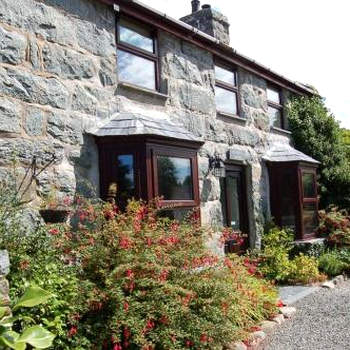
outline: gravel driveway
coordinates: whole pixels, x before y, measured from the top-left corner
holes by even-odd
[[[350,279],[339,287],[332,289],[328,289],[322,288],[315,293],[304,298],[293,305],[297,308],[297,314],[290,320],[288,320],[274,332],[268,336],[264,350],[324,350],[328,349],[337,350],[350,349]]]

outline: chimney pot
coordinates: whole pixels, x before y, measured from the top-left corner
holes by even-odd
[[[192,7],[192,13],[194,13],[200,10],[200,1],[198,0],[193,0],[191,1]]]
[[[210,4],[206,4],[202,6],[202,9],[210,9],[211,7],[211,5]]]

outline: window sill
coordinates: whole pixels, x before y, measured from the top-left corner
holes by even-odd
[[[283,129],[276,127],[271,127],[271,131],[274,132],[287,135],[291,135],[292,133],[291,131],[284,129]]]
[[[134,92],[146,94],[150,96],[155,97],[160,99],[165,100],[169,98],[169,95],[163,94],[154,90],[153,90],[136,85],[130,83],[124,82],[119,82],[118,85],[118,92],[120,89],[124,90],[128,90]]]
[[[226,118],[232,120],[238,121],[244,123],[248,120],[239,116],[229,113],[218,111],[217,112],[217,116],[224,118]]]

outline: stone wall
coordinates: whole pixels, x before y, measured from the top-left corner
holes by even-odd
[[[9,166],[14,155],[25,166],[31,162],[32,156],[36,154],[40,165],[46,164],[54,153],[57,158],[56,164],[43,173],[38,181],[38,193],[48,192],[54,185],[60,192],[73,193],[79,185],[78,179],[87,178],[96,186],[98,182],[98,164],[96,148],[84,132],[99,120],[103,120],[119,109],[115,93],[117,78],[116,70],[115,25],[115,15],[111,8],[89,1],[57,1],[51,0],[43,2],[32,0],[1,0],[0,6],[0,168]]]
[[[274,142],[290,142],[287,135],[270,132],[267,110],[266,89],[265,81],[242,70],[238,71],[242,114],[246,121],[217,116],[214,95],[215,82],[213,56],[207,52],[164,32],[159,33],[159,42],[161,65],[161,92],[169,96],[151,93],[118,84],[116,64],[115,29],[115,14],[111,8],[89,0],[47,0],[43,2],[36,0],[1,0],[0,5],[0,172],[10,165],[11,156],[15,152],[18,160],[24,165],[29,165],[33,154],[37,154],[40,164],[45,164],[55,153],[57,162],[41,175],[36,188],[38,194],[48,193],[53,184],[60,192],[71,193],[85,189],[81,179],[85,179],[98,187],[98,160],[95,142],[86,135],[86,131],[92,126],[100,125],[118,111],[131,111],[151,115],[167,113],[175,120],[180,121],[189,130],[206,141],[199,154],[202,223],[222,226],[222,214],[219,179],[209,173],[209,157],[217,152],[224,158],[247,165],[248,202],[250,217],[251,245],[258,245],[265,218],[269,216],[268,174],[261,157]]]

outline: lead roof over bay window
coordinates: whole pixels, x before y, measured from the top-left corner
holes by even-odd
[[[128,18],[120,17],[117,21],[117,54],[118,72],[120,81],[129,83],[152,90],[158,90],[158,53],[156,32],[151,28],[136,22]]]

